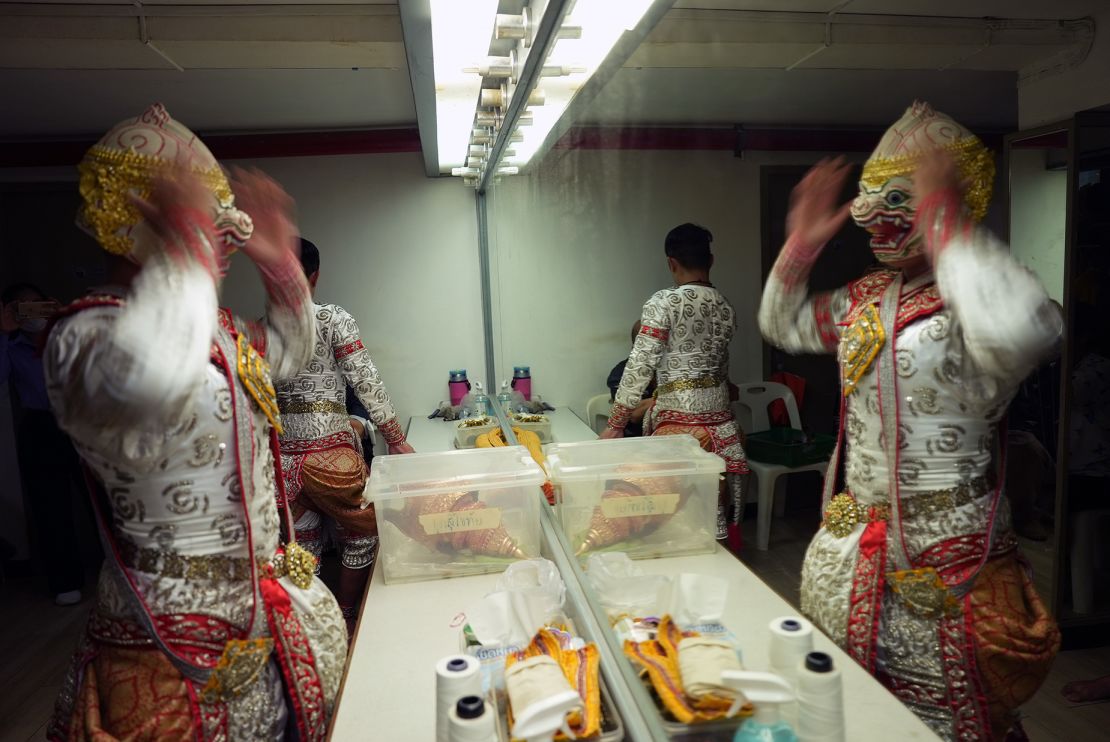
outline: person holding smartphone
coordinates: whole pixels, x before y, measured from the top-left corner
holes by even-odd
[[[6,287],[0,296],[3,309],[0,321],[0,383],[8,382],[14,390],[20,412],[16,417],[17,456],[26,498],[29,504],[50,590],[59,606],[68,606],[81,602],[84,579],[84,571],[78,546],[72,508],[71,485],[78,471],[76,454],[69,439],[58,427],[47,397],[40,350],[49,318],[57,311],[59,305],[33,284],[19,283]]]

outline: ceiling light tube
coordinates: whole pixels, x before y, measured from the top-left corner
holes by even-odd
[[[431,23],[436,106],[436,133],[440,171],[446,173],[464,162],[482,80],[480,76],[464,72],[464,68],[488,56],[490,40],[492,36],[498,0],[429,0]]]
[[[516,147],[518,154],[511,162],[503,160],[504,164],[520,166],[527,164],[544,143],[576,94],[597,70],[627,30],[635,29],[656,0],[625,0],[619,3],[608,0],[575,0],[571,16],[565,20],[582,30],[579,38],[560,38],[553,46],[543,66],[543,72],[549,67],[565,67],[574,69],[570,74],[547,77],[544,82],[545,106],[534,111],[535,125],[524,133],[524,140]]]

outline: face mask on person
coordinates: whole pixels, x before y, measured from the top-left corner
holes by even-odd
[[[39,318],[28,318],[24,319],[19,322],[19,328],[24,332],[28,334],[36,334],[44,330],[47,325],[47,318],[37,317]]]

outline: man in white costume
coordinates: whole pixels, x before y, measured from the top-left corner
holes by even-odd
[[[978,226],[991,196],[994,167],[990,151],[964,127],[923,103],[915,103],[885,134],[863,169],[858,198],[840,208],[836,202],[849,166],[825,161],[812,170],[795,190],[787,227],[788,239],[768,279],[758,318],[766,339],[791,353],[837,353],[843,389],[840,440],[826,479],[823,522],[804,557],[801,591],[802,610],[938,733],[947,740],[1023,739],[1014,710],[1038,689],[1059,646],[1059,632],[1038,597],[1017,547],[1001,485],[1004,468],[1002,416],[1023,378],[1054,348],[1062,330],[1061,316],[1040,285],[990,233]],[[809,295],[807,284],[812,264],[849,215],[871,234],[871,247],[884,266],[836,291]]]
[[[277,398],[284,429],[280,439],[282,469],[298,542],[319,558],[323,549],[323,528],[327,519],[335,523],[341,560],[337,599],[351,633],[376,551],[378,541],[374,507],[363,507],[362,498],[367,476],[361,445],[346,408],[346,388],[350,386],[385,439],[390,454],[413,453],[380,375],[362,341],[358,325],[350,313],[336,304],[312,304],[315,330],[312,357],[298,375],[276,381]],[[313,293],[319,277],[320,255],[315,243],[300,239],[300,262]]]
[[[296,373],[311,352],[313,326],[308,286],[298,264],[290,198],[262,174],[244,173],[235,185],[241,212],[219,164],[197,137],[156,104],[136,118],[121,122],[88,151],[79,167],[82,205],[77,222],[113,256],[112,276],[120,285],[81,299],[62,312],[50,334],[44,358],[48,392],[61,427],[71,436],[87,470],[106,556],[95,605],[60,694],[49,731],[51,739],[283,739],[289,731],[304,740],[323,740],[343,669],[348,639],[334,598],[313,575],[313,558],[294,543],[280,545],[275,429],[280,425],[270,373]],[[237,246],[257,265],[268,295],[268,326],[248,328],[216,304],[229,253]]]

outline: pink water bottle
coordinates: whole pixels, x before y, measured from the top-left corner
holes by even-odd
[[[531,401],[531,382],[530,367],[526,366],[514,366],[514,374],[511,386],[516,391],[520,393],[526,401]]]
[[[459,370],[453,370],[449,372],[449,391],[450,401],[452,406],[458,406],[469,391],[471,387],[467,377],[467,373],[464,368]]]

